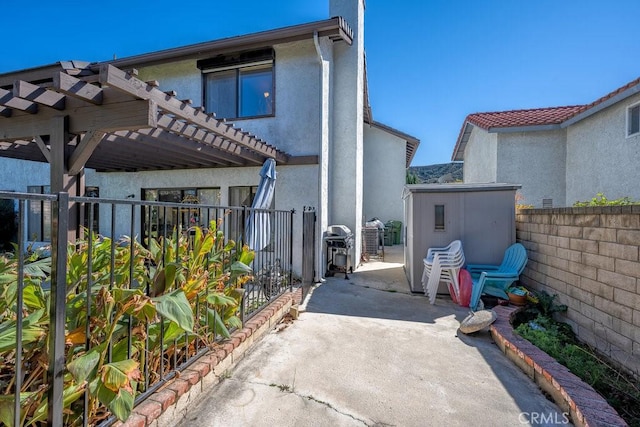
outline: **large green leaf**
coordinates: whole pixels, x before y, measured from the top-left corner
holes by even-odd
[[[243,250],[238,258],[238,261],[248,266],[252,263],[255,257],[255,252],[251,250]]]
[[[131,381],[139,380],[141,375],[140,373],[137,360],[127,359],[121,361],[105,364],[101,369],[101,380],[104,386],[115,392],[122,389],[131,389]]]
[[[227,325],[231,328],[235,328],[239,329],[242,328],[242,323],[241,319],[237,316],[234,315],[227,318],[226,321]]]
[[[40,326],[39,323],[45,311],[46,310],[42,309],[34,312],[25,318],[23,320],[22,343],[23,345],[36,342],[46,335],[46,329]],[[17,327],[15,321],[5,323],[0,334],[0,353],[16,348]]]
[[[168,294],[153,298],[153,300],[156,304],[156,308],[159,314],[176,323],[181,328],[189,332],[193,332],[194,318],[192,309],[182,289],[178,289]]]
[[[101,350],[104,346],[104,344],[99,347],[95,347],[85,354],[78,357],[71,361],[67,366],[68,369],[71,373],[76,382],[89,381],[93,379],[97,371]]]
[[[51,258],[47,257],[24,265],[24,271],[25,275],[46,279],[50,275],[51,269]]]
[[[231,266],[231,271],[236,274],[252,274],[253,272],[251,268],[246,264],[242,262],[238,261],[235,261]]]
[[[29,284],[24,287],[23,292],[24,303],[26,307],[33,309],[40,309],[46,307],[46,301],[41,287],[37,285],[33,284]]]
[[[171,289],[176,279],[179,267],[176,263],[171,263],[166,265],[164,269],[159,270],[159,271],[155,276],[152,293],[153,296],[158,296],[163,294],[166,290]]]
[[[112,413],[121,421],[125,421],[130,415],[134,405],[135,397],[134,393],[121,389],[112,399],[108,406]]]
[[[230,333],[223,320],[221,316],[214,310],[210,308],[207,308],[207,313],[209,326],[214,333],[219,334],[226,338],[230,338]]]
[[[123,389],[120,389],[116,392],[107,388],[100,379],[96,379],[90,386],[91,393],[96,396],[101,403],[109,408],[112,413],[121,421],[125,421],[130,415],[134,405],[134,401],[135,397],[134,393]],[[134,391],[137,386],[137,382],[132,382],[131,387]]]
[[[164,348],[165,349],[172,345],[174,340],[178,338],[184,334],[185,330],[183,329],[174,322],[167,322],[167,325],[165,325],[163,340]]]
[[[235,299],[220,292],[215,292],[207,295],[207,302],[213,305],[217,306],[221,306],[238,305]]]

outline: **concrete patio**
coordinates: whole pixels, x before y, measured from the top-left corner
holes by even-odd
[[[430,305],[424,296],[411,294],[402,269],[402,246],[386,247],[385,262],[372,261],[363,265],[346,280],[339,274],[316,287],[304,303],[298,320],[281,324],[258,343],[217,386],[203,393],[197,404],[189,407],[182,426],[386,426],[418,426],[433,425],[464,426],[565,425],[569,422],[558,407],[547,399],[533,382],[499,350],[486,330],[471,336],[456,333],[459,323],[467,314],[467,310],[452,303],[448,297],[438,298],[435,305]]]

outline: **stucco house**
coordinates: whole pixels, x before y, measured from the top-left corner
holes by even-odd
[[[521,184],[522,203],[540,207],[558,207],[571,206],[577,201],[589,200],[601,191],[610,199],[625,197],[640,199],[640,173],[637,166],[640,161],[640,80],[639,78],[586,105],[469,114],[464,121],[452,155],[453,161],[464,161],[464,183],[507,182]]]
[[[356,241],[353,260],[360,259],[360,231],[364,220],[376,216],[384,221],[403,218],[402,195],[406,171],[419,143],[418,139],[373,120],[368,98],[364,41],[364,0],[329,0],[330,19],[91,64],[73,60],[0,75],[0,178],[3,190],[26,192],[53,192],[65,189],[76,195],[95,194],[105,198],[177,201],[194,194],[201,203],[231,206],[250,204],[262,162],[272,156],[278,164],[274,208],[301,211],[307,206],[316,207],[318,237],[332,224],[344,224],[354,232]],[[46,240],[41,214],[28,223],[29,233],[39,240]],[[294,248],[301,248],[301,215],[294,215]],[[301,271],[301,250],[294,250],[294,270]],[[60,151],[76,151],[68,155],[54,155],[57,139]],[[317,254],[322,254],[322,238],[316,238]],[[322,275],[324,261],[319,257],[316,270]]]

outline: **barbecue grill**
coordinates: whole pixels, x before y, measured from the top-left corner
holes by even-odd
[[[351,262],[351,252],[353,247],[354,237],[350,229],[344,225],[333,225],[328,227],[324,238],[326,249],[326,257],[327,263],[326,276],[330,277],[337,273],[344,273],[346,279],[348,279],[348,272],[353,272],[353,268]]]

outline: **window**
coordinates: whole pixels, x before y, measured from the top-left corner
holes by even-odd
[[[47,242],[51,241],[51,204],[49,201],[35,200],[28,200],[28,216],[27,221],[28,239],[34,241],[42,242],[43,241]],[[27,193],[38,194],[50,194],[50,186],[27,186]]]
[[[435,205],[435,225],[434,229],[437,231],[444,231],[445,229],[445,206],[443,205]]]
[[[230,206],[244,206],[251,207],[254,198],[257,191],[258,186],[235,186],[229,188],[229,202]]]
[[[215,213],[196,208],[183,208],[156,206],[145,206],[143,211],[142,220],[145,239],[149,234],[156,239],[160,235],[170,236],[176,228],[185,229],[192,226],[208,227],[210,221],[214,219]],[[172,189],[142,189],[142,200],[177,203],[187,203],[217,206],[220,200],[220,188],[176,188]]]
[[[93,204],[89,203],[85,203],[83,210],[83,224],[85,228],[89,229],[90,213],[92,217],[91,229],[93,233],[99,233],[99,204],[97,203]],[[85,187],[85,197],[90,197],[99,198],[99,187]],[[93,206],[92,213],[90,210],[91,206]]]
[[[219,118],[239,118],[269,116],[274,115],[274,83],[273,72],[274,56],[272,48],[260,51],[223,56],[208,60],[199,61],[198,65],[202,70],[204,78],[204,103],[206,112],[214,112]]]
[[[627,109],[627,137],[636,136],[634,135],[640,134],[640,103],[629,106]]]
[[[229,206],[242,206],[251,207],[258,188],[257,186],[236,186],[232,187],[229,187]],[[232,230],[232,236],[237,239],[244,235],[245,229],[244,225],[240,219],[242,212],[237,211],[228,218],[230,230]],[[273,197],[269,209],[274,209],[275,203],[275,197]],[[271,222],[273,228],[273,221],[272,223]]]

